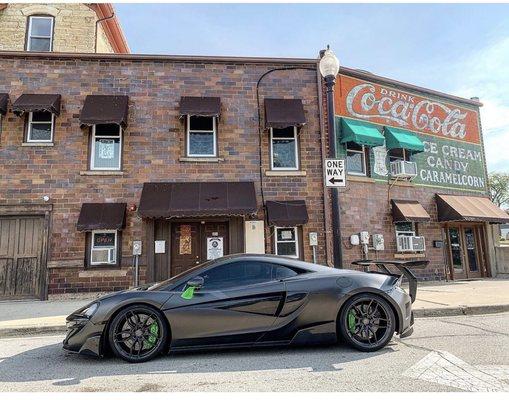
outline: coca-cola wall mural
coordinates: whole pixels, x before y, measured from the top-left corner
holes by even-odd
[[[372,123],[382,131],[384,126],[390,126],[411,131],[424,142],[425,152],[412,155],[412,160],[417,163],[418,175],[412,182],[416,184],[486,193],[486,176],[484,162],[484,156],[481,145],[478,112],[475,108],[465,108],[441,100],[422,97],[416,94],[343,75],[339,75],[336,82],[335,91],[335,107],[337,117],[345,117]],[[385,146],[373,148],[370,156],[371,178],[387,181],[388,163]],[[339,146],[343,154],[345,148]]]

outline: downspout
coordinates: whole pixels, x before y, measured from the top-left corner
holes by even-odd
[[[98,24],[106,20],[112,19],[115,15],[114,11],[111,15],[112,16],[105,17],[97,20],[95,24],[95,38],[94,49],[94,53],[97,53],[98,35]]]

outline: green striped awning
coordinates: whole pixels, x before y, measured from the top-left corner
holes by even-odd
[[[369,123],[343,118],[341,120],[341,143],[354,142],[358,144],[373,147],[384,145],[384,137],[374,125]]]
[[[410,151],[414,153],[423,152],[424,150],[424,145],[422,141],[415,135],[411,132],[404,130],[396,128],[384,126],[385,133],[386,143],[387,150],[396,149],[405,149]]]

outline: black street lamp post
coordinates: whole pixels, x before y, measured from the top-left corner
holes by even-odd
[[[334,88],[336,77],[339,71],[339,61],[327,45],[327,50],[325,50],[319,64],[320,72],[325,81],[328,121],[328,131],[329,153],[329,158],[336,158],[335,112],[334,107]],[[337,187],[331,188],[332,216],[333,250],[333,262],[335,268],[343,268],[342,246],[341,239],[339,193]]]

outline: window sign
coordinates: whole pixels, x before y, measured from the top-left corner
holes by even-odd
[[[114,124],[102,124],[100,125],[94,125],[92,129],[92,151],[90,163],[92,170],[120,170],[121,166],[122,131],[121,126]]]
[[[99,139],[98,142],[99,143],[98,150],[98,157],[102,159],[113,159],[115,154],[114,147],[114,143],[115,143],[113,139]]]
[[[223,257],[224,253],[223,241],[223,237],[207,237],[207,260],[212,260],[218,258]]]

